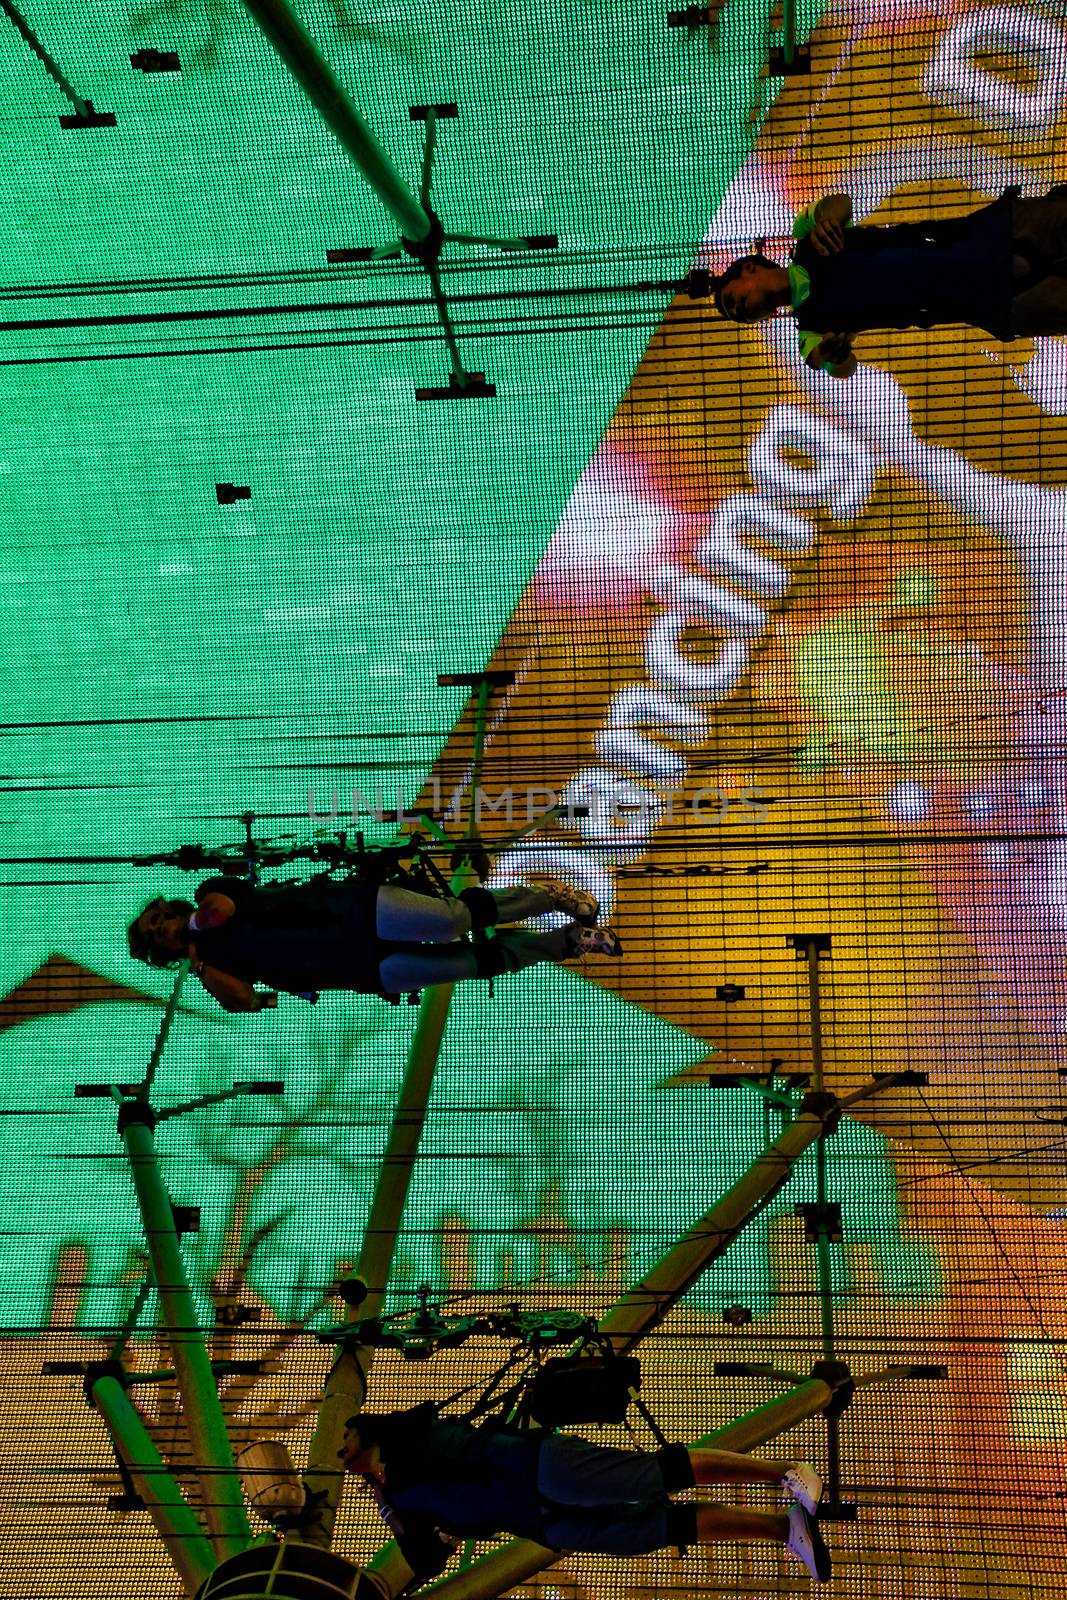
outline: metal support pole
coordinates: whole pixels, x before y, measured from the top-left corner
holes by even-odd
[[[77,93],[16,8],[9,0],[0,0],[0,9],[4,12],[28,45],[41,61],[48,73],[80,117],[88,117],[91,113],[91,105]]]
[[[155,1074],[158,1068],[167,1039],[174,1020],[183,986],[190,969],[190,963],[187,959],[180,962],[175,978],[175,981],[163,1015],[143,1081],[137,1089],[137,1098],[146,1102],[153,1086]]]
[[[247,1547],[252,1538],[212,1367],[185,1273],[171,1202],[160,1173],[153,1135],[154,1114],[143,1101],[129,1101],[120,1109],[120,1129],[131,1169],[182,1398],[183,1412],[196,1463],[208,1529],[220,1560]]]
[[[818,1139],[837,1104],[819,1099],[814,1109],[802,1110],[794,1122],[760,1155],[736,1184],[683,1236],[638,1285],[627,1291],[600,1323],[619,1355],[632,1350],[663,1318],[710,1262],[720,1255],[787,1180],[797,1157]],[[492,1600],[560,1559],[560,1554],[528,1540],[517,1540],[428,1590],[443,1600]],[[698,1441],[697,1446],[748,1451],[825,1409],[835,1391],[822,1379],[813,1379]],[[889,1079],[871,1085],[871,1094],[888,1085]],[[870,1386],[884,1376],[876,1373],[867,1381]],[[384,1562],[393,1546],[387,1546],[380,1559]]]
[[[711,1261],[723,1253],[752,1218],[772,1199],[790,1176],[796,1159],[822,1135],[826,1118],[835,1107],[817,1102],[815,1110],[802,1107],[798,1116],[754,1162],[738,1180],[647,1274],[643,1281],[628,1290],[602,1320],[601,1331],[610,1337],[618,1354],[626,1353],[663,1319]]]
[[[806,951],[809,997],[809,1011],[813,1075],[812,1082],[816,1093],[823,1090],[823,1064],[821,1022],[821,1006],[819,984],[819,946],[815,937],[808,937],[806,944]]]
[[[796,0],[783,0],[783,59],[787,66],[792,65],[795,59],[796,51]]]
[[[117,1377],[103,1374],[93,1382],[88,1392],[91,1405],[100,1412],[119,1456],[125,1463],[135,1489],[145,1503],[156,1530],[187,1591],[192,1594],[215,1568],[215,1557],[199,1523],[157,1449],[140,1416]]]
[[[426,1111],[450,1009],[454,983],[434,985],[425,991],[373,1196],[356,1273],[369,1290],[359,1309],[360,1319],[376,1317],[387,1291],[396,1245],[425,1120]],[[343,1348],[327,1378],[319,1408],[304,1478],[309,1512],[299,1528],[302,1540],[326,1547],[330,1546],[345,1475],[337,1462],[346,1420],[361,1409],[374,1350],[370,1347]],[[472,794],[481,770],[491,683],[483,678],[477,699],[471,779]],[[468,862],[462,863],[452,878],[453,893],[477,880]],[[472,839],[476,827],[473,797],[465,838]]]
[[[470,780],[470,807],[465,837],[469,840],[474,838],[477,831],[477,796],[483,766],[489,702],[493,691],[493,686],[488,679],[484,678],[478,686],[478,695],[475,711],[475,724],[473,736],[473,756]],[[436,281],[436,274],[431,274],[432,281]]]
[[[360,1318],[374,1318],[384,1300],[439,1053],[445,1032],[454,985],[446,984],[429,987],[420,1004],[418,1020],[385,1151],[379,1170],[356,1273],[368,1286],[368,1295],[359,1308]],[[304,1480],[311,1514],[299,1533],[307,1541],[329,1547],[345,1475],[337,1460],[347,1419],[361,1409],[366,1389],[366,1378],[375,1351],[363,1346],[342,1350],[327,1379],[319,1409]]]
[[[360,1309],[362,1317],[376,1317],[384,1299],[393,1262],[397,1235],[402,1222],[410,1180],[421,1139],[433,1079],[447,1023],[454,984],[443,984],[430,987],[423,997],[384,1156],[381,1162],[356,1274],[367,1284],[368,1294]]]
[[[824,1360],[834,1361],[836,1352],[830,1229],[828,1219],[828,1183],[826,1141],[823,1135],[816,1143],[816,1207],[815,1222],[816,1284],[820,1317],[821,1348]],[[822,1091],[824,1081],[820,981],[820,956],[831,948],[829,935],[795,934],[789,940],[798,955],[806,957],[813,1082],[816,1091]],[[830,1508],[840,1508],[841,1467],[839,1421],[837,1414],[827,1415],[827,1497]]]
[[[785,1394],[777,1397],[732,1422],[699,1438],[691,1448],[713,1448],[744,1453],[767,1443],[782,1433],[821,1413],[833,1398],[833,1387],[821,1379],[809,1379]]]
[[[436,144],[436,114],[433,107],[428,107],[426,112],[424,145],[419,194],[419,200],[424,209],[428,209],[431,195],[433,166]]]
[[[828,1200],[827,1161],[826,1143],[824,1135],[816,1144],[816,1203],[821,1212],[816,1235],[816,1261],[823,1355],[825,1359],[834,1359],[835,1340],[829,1236],[823,1212]],[[814,1090],[820,1093],[823,1088],[823,1055],[821,1021],[820,974],[820,945],[815,938],[809,936],[806,947],[809,1000],[809,1014]]]
[[[315,43],[285,0],[244,0],[246,7],[345,150],[399,226],[404,237],[416,244],[425,240],[431,231],[430,219],[320,53]]]

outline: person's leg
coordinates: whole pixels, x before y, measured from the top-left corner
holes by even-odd
[[[786,1545],[790,1536],[790,1523],[787,1515],[724,1505],[696,1504],[696,1542],[703,1543],[763,1541]]]
[[[480,889],[466,892],[472,895],[486,896],[493,904],[492,921],[483,923],[475,922],[475,927],[520,922],[558,909],[556,899],[548,889],[520,883],[500,889]],[[472,914],[477,915],[473,907]]]
[[[379,975],[382,988],[387,995],[402,995],[433,985],[462,981],[479,975],[476,953],[472,946],[463,943],[437,947],[430,946],[392,953],[383,959],[379,966]]]
[[[695,1480],[685,1447],[677,1443],[652,1452],[595,1445],[574,1436],[552,1435],[543,1441],[539,1452],[537,1484],[539,1494],[555,1505],[575,1507],[618,1506],[623,1503],[657,1504],[671,1493],[694,1486]]]
[[[568,926],[542,931],[510,930],[496,933],[493,938],[478,948],[480,970],[478,975],[490,977],[520,971],[535,965],[547,962],[560,963],[569,958],[571,947]]]
[[[504,923],[519,922],[557,909],[557,900],[549,890],[520,884],[499,890],[489,890],[479,887],[469,888],[453,899],[433,897],[393,885],[386,885],[379,889],[375,905],[376,932],[379,938],[392,941],[452,942],[473,931],[479,931]]]
[[[539,1459],[538,1490],[549,1500],[562,1505],[588,1506],[635,1501],[645,1502],[698,1485],[717,1483],[763,1483],[785,1488],[812,1511],[823,1489],[818,1475],[808,1464],[794,1461],[758,1459],[741,1453],[707,1449],[688,1450],[682,1444],[670,1444],[650,1453],[597,1446],[572,1436],[560,1435],[544,1440]]]
[[[540,932],[513,930],[497,933],[490,939],[474,945],[453,941],[438,947],[431,945],[393,953],[381,960],[379,971],[381,984],[387,994],[404,994],[438,983],[457,982],[475,978],[491,978],[521,971],[538,964],[566,962],[583,953],[581,940],[590,938],[590,931],[568,923],[563,927]],[[610,930],[596,930],[601,942],[596,948],[603,954],[621,955],[621,947]]]
[[[384,885],[379,889],[375,904],[375,923],[378,938],[393,942],[449,943],[462,938],[471,931],[472,922],[469,910],[461,900],[441,898],[423,894],[394,885]]]
[[[614,1505],[566,1506],[543,1501],[541,1542],[556,1550],[626,1556],[641,1555],[672,1546],[686,1547],[694,1543],[759,1542],[778,1544],[803,1563],[814,1581],[823,1583],[831,1577],[832,1562],[815,1519],[799,1504],[786,1515],[732,1506],[675,1503],[663,1496],[654,1501]]]
[[[745,1454],[718,1450],[697,1450],[687,1451],[696,1484],[727,1483],[762,1483],[783,1484],[793,1462],[759,1460]]]
[[[813,1581],[820,1583],[828,1581],[832,1574],[832,1560],[815,1519],[802,1505],[795,1505],[787,1515],[757,1511],[731,1506],[700,1504],[695,1506],[696,1540],[703,1544],[730,1542],[769,1542],[779,1544],[804,1565]]]
[[[823,1485],[820,1476],[810,1464],[802,1461],[757,1459],[745,1454],[714,1450],[691,1450],[687,1452],[694,1483],[702,1485],[717,1483],[763,1483],[774,1484],[784,1489],[810,1512],[814,1512],[821,1497]]]
[[[439,946],[428,945],[391,953],[380,962],[379,973],[382,986],[387,994],[404,994],[435,984],[465,981],[474,978],[491,978],[520,971],[543,962],[563,962],[571,955],[571,929],[567,927],[537,933],[517,930],[499,933],[483,943],[454,942]]]
[[[594,926],[599,912],[599,902],[589,893],[552,879],[538,885],[521,883],[497,889],[487,889],[479,886],[462,892],[460,898],[470,909],[474,931],[500,924],[520,922],[555,911],[563,913],[568,919],[588,928]]]

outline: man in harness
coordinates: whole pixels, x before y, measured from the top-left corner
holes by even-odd
[[[786,268],[763,255],[764,240],[757,240],[752,253],[733,262],[718,279],[697,269],[689,279],[689,291],[694,297],[713,292],[718,311],[733,321],[756,324],[786,310],[795,318],[801,354],[808,366],[845,380],[857,370],[852,340],[863,331],[965,324],[982,330],[998,341],[1067,333],[1067,186],[1058,186],[1041,198],[1023,198],[1011,187],[992,203],[963,216],[884,226],[852,226],[852,201],[846,194],[829,195],[806,208],[795,221],[792,260]]]
[[[832,1564],[814,1516],[823,1485],[813,1467],[804,1462],[756,1460],[746,1455],[669,1444],[653,1453],[599,1447],[573,1436],[488,1424],[479,1426],[439,1416],[430,1402],[403,1413],[380,1416],[363,1413],[349,1419],[340,1456],[346,1470],[365,1479],[418,1584],[441,1572],[460,1538],[489,1539],[508,1533],[561,1551],[636,1556],[670,1546],[760,1540],[781,1546],[804,1565],[816,1583],[829,1580]],[[671,1496],[694,1486],[714,1483],[763,1483],[780,1488],[796,1502],[787,1513],[703,1503],[676,1503]]]

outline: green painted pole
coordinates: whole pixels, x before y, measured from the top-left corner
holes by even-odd
[[[432,986],[424,995],[386,1147],[378,1174],[356,1273],[368,1286],[368,1295],[359,1308],[360,1319],[376,1317],[385,1296],[435,1070],[449,1011],[453,985]],[[345,1476],[337,1460],[347,1419],[361,1409],[374,1350],[370,1347],[343,1348],[329,1373],[318,1412],[304,1479],[311,1516],[301,1525],[300,1536],[307,1541],[329,1548]]]
[[[215,1378],[184,1268],[170,1199],[161,1176],[154,1140],[155,1115],[144,1101],[127,1101],[120,1107],[119,1124],[131,1170],[170,1343],[183,1406],[183,1414],[196,1463],[207,1526],[220,1561],[248,1547],[252,1539]]]
[[[378,1173],[357,1269],[369,1292],[359,1308],[360,1319],[376,1316],[385,1297],[439,1053],[445,1032],[454,985],[431,986],[424,994],[387,1143]],[[303,1540],[329,1547],[345,1477],[336,1453],[342,1447],[345,1421],[361,1409],[374,1350],[363,1346],[342,1350],[328,1376],[318,1411],[304,1482],[313,1513],[299,1530]]]
[[[788,1179],[797,1158],[820,1138],[835,1103],[818,1101],[814,1109],[801,1109],[799,1115],[756,1159],[732,1187],[699,1219],[649,1272],[642,1281],[625,1292],[601,1322],[601,1331],[608,1336],[619,1354],[629,1351],[666,1316],[709,1264],[722,1255],[751,1219],[769,1202]]]
[[[829,1234],[821,1213],[816,1235],[817,1289],[818,1293],[823,1354],[825,1359],[834,1359],[835,1339]],[[821,1016],[820,973],[820,954],[817,942],[810,938],[806,951],[809,995],[809,1017],[813,1072],[813,1086],[816,1092],[822,1092],[824,1079]],[[816,1203],[821,1209],[826,1206],[828,1199],[827,1155],[825,1137],[821,1137],[816,1146]]]
[[[14,5],[8,0],[0,0],[0,9],[5,13],[22,37],[42,63],[48,73],[80,117],[87,117],[91,111],[91,104],[80,97]]]
[[[92,1406],[99,1411],[136,1490],[144,1502],[157,1531],[187,1591],[192,1594],[216,1567],[215,1557],[199,1523],[145,1427],[144,1422],[116,1377],[104,1374],[93,1382],[88,1393]]]
[[[285,0],[243,0],[249,12],[397,224],[405,238],[417,244],[427,238],[431,228],[430,219],[320,53],[306,29]]]
[[[402,1223],[409,1185],[424,1125],[429,1096],[449,1014],[454,984],[440,984],[427,989],[420,1004],[418,1019],[384,1155],[377,1176],[375,1191],[356,1273],[368,1286],[368,1295],[360,1309],[362,1317],[376,1317],[384,1300],[393,1263],[398,1231]]]
[[[690,1448],[719,1449],[745,1453],[768,1442],[798,1424],[822,1413],[833,1397],[833,1387],[821,1379],[809,1379],[788,1392],[775,1398],[723,1427],[713,1430],[696,1441]]]
[[[785,64],[790,65],[794,62],[796,51],[796,0],[783,0],[783,55]]]
[[[182,989],[190,969],[191,962],[186,958],[180,962],[176,972],[174,984],[165,1009],[146,1071],[145,1078],[137,1090],[137,1099],[147,1102],[162,1055],[165,1046],[176,1015]]]

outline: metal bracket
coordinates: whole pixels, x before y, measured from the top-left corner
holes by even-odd
[[[721,7],[721,0],[719,5],[691,5],[683,9],[667,12],[667,27],[672,28],[685,27],[691,31],[702,26],[710,26],[713,20],[718,21],[718,12]],[[712,14],[715,10],[714,20]]]
[[[492,692],[500,688],[513,686],[517,680],[517,675],[514,671],[504,670],[486,670],[488,671],[469,673],[443,673],[437,675],[436,681],[437,687],[464,687],[475,690],[485,685]]]
[[[771,77],[787,77],[801,75],[809,75],[811,71],[811,55],[810,44],[796,44],[794,48],[792,61],[787,60],[784,47],[771,48],[768,57],[768,72]]]
[[[786,934],[785,944],[795,950],[797,960],[807,959],[809,948],[813,946],[817,954],[829,956],[832,954],[832,941],[830,933],[815,932]]]
[[[200,1207],[196,1205],[177,1205],[171,1200],[171,1206],[174,1222],[175,1230],[179,1238],[185,1234],[198,1233],[200,1226]]]
[[[428,114],[432,112],[437,119],[458,117],[458,103],[451,103],[428,105],[428,104],[409,106],[409,116],[411,121],[426,121]]]
[[[468,371],[465,374],[465,381],[460,382],[455,373],[450,374],[448,386],[416,387],[415,396],[417,401],[425,401],[488,398],[496,397],[496,385],[487,381],[484,373]]]
[[[85,114],[76,113],[63,115],[59,117],[61,128],[68,130],[75,129],[86,129],[116,126],[116,115],[111,112],[98,112],[94,110],[91,101],[85,101]]]
[[[161,51],[153,47],[145,47],[130,56],[131,67],[144,73],[181,72],[181,67],[178,54],[172,51]]]
[[[794,1214],[802,1217],[805,1225],[805,1238],[808,1243],[816,1243],[823,1237],[831,1243],[843,1243],[842,1209],[840,1202],[829,1201],[822,1204],[811,1202],[798,1203],[794,1208]]]

